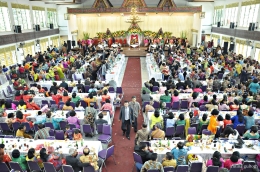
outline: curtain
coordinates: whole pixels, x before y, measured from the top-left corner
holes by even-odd
[[[161,27],[164,32],[172,32],[172,35],[179,38],[182,31],[186,31],[188,40],[191,41],[192,37],[191,31],[193,24],[194,19],[193,15],[188,15],[162,16],[158,15],[148,16],[139,16],[143,22],[138,23],[142,31],[149,30],[154,32],[158,32]],[[89,33],[91,37],[96,37],[98,32],[106,32],[107,28],[109,28],[111,32],[122,30],[126,30],[130,27],[131,23],[125,23],[129,16],[115,16],[114,17],[112,13],[110,16],[100,16],[102,17],[87,15],[77,15],[77,24],[79,32],[78,33],[78,38],[81,39],[83,38],[83,32]]]

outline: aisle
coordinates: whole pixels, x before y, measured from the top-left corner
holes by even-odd
[[[111,143],[115,145],[115,155],[114,157],[116,161],[117,165],[114,164],[113,161],[112,157],[107,160],[106,163],[108,172],[131,172],[134,164],[133,159],[133,155],[132,155],[134,147],[134,143],[135,133],[133,128],[131,129],[130,138],[132,140],[128,140],[125,136],[122,136],[121,123],[118,119],[119,119],[119,114],[120,110],[118,107],[115,113],[115,114],[114,122],[112,127],[113,135],[112,134],[113,139],[113,143]],[[141,95],[140,97],[142,83],[141,78],[141,73],[140,58],[128,58],[128,60],[122,84],[122,86],[124,93],[124,97],[122,101],[122,105],[125,100],[131,101],[131,96],[135,96],[137,97],[137,101],[141,104]],[[142,124],[143,118],[142,116],[139,116],[138,121],[138,129],[140,129]],[[106,172],[105,168],[103,168],[102,172]]]

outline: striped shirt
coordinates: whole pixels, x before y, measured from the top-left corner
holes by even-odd
[[[51,136],[49,134],[50,128],[48,127],[40,129],[35,133],[35,135],[34,140],[41,139],[47,139],[47,137]]]

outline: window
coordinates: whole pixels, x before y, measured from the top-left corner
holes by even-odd
[[[47,8],[47,24],[49,27],[49,24],[53,24],[54,27],[58,27],[57,18],[57,14],[56,10],[57,9]]]
[[[32,7],[33,11],[34,24],[37,24],[41,26],[42,27],[46,27],[46,21],[45,12],[45,8],[43,7],[38,7],[34,6]]]
[[[241,9],[241,14],[240,19],[239,26],[244,27],[248,27],[249,25],[249,23],[255,23],[257,21],[257,17],[259,8],[259,4],[248,5],[244,4],[246,6],[242,6]],[[244,1],[242,4],[243,5]]]
[[[214,43],[214,47],[218,47],[216,46],[220,44],[220,37],[221,36],[217,35],[212,34],[212,38]]]
[[[59,46],[59,36],[55,36],[50,38],[51,39],[50,44],[50,46],[51,44],[53,48],[55,45],[57,49]]]
[[[17,4],[13,4],[12,2],[12,6],[14,21],[15,25],[20,25],[22,29],[23,30],[32,29],[31,22],[30,14],[30,10],[28,5]]]
[[[47,51],[47,46],[49,46],[48,39],[49,38],[44,38],[46,39],[42,39],[41,38],[40,43],[41,52]]]
[[[13,65],[17,63],[15,48],[15,46],[9,46],[11,47],[1,48],[0,50],[1,54],[0,52],[0,61],[1,65],[4,65],[9,66]]]
[[[246,41],[241,40],[237,40],[236,43],[236,54],[242,54],[244,59],[245,58],[246,58],[250,56],[252,48],[251,46],[246,45]]]
[[[217,24],[219,22],[223,21],[223,9],[215,9],[214,11],[213,24]]]
[[[225,16],[225,22],[224,20],[225,25],[229,25],[231,21],[232,22],[236,22],[236,18],[238,11],[238,7],[233,7],[231,8],[226,8],[225,13],[226,11]]]
[[[1,20],[0,25],[0,31],[11,31],[10,22],[9,12],[7,4],[7,2],[0,2],[0,22]]]
[[[34,45],[34,41],[30,42],[24,44],[26,45],[22,46],[24,47],[19,50],[20,52],[22,50],[23,51],[23,55],[24,59],[28,54],[30,55],[34,55],[35,53]]]
[[[257,61],[260,61],[260,47],[258,48],[256,48],[255,53],[254,59]]]

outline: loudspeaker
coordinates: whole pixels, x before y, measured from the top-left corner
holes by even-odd
[[[235,25],[235,23],[234,22],[230,22],[230,29],[234,29]]]
[[[53,25],[54,24],[50,23],[50,29],[53,29]]]
[[[67,40],[67,51],[69,52],[71,49],[71,41],[69,40]]]
[[[228,42],[224,42],[223,52],[224,54],[228,54]]]
[[[40,31],[40,25],[35,25],[35,31]]]
[[[255,27],[255,23],[249,23],[249,26],[248,31],[254,31]]]
[[[220,27],[220,22],[217,22],[217,27]]]
[[[22,33],[21,30],[21,26],[19,25],[15,25],[14,28],[14,32],[17,33]]]
[[[235,44],[233,43],[231,44],[230,45],[229,50],[230,52],[234,50],[234,48]]]
[[[72,44],[73,48],[75,45],[76,47],[75,40],[72,40]]]

